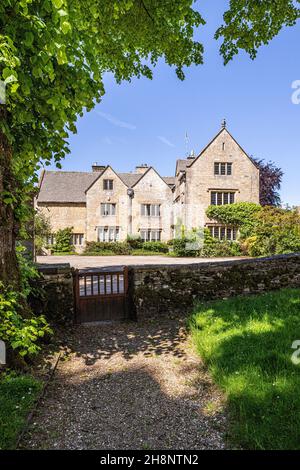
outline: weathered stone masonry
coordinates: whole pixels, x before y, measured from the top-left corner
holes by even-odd
[[[172,315],[173,313],[185,315],[191,311],[195,302],[224,298],[232,296],[260,293],[287,287],[300,287],[300,254],[292,254],[267,258],[204,263],[185,265],[129,266],[129,279],[131,314],[132,319],[140,320],[151,317]],[[72,270],[68,264],[62,265],[44,265],[39,267],[42,277],[39,283],[44,291],[44,299],[38,306],[38,311],[46,314],[49,320],[58,323],[71,323],[74,319],[74,302]]]
[[[238,295],[259,293],[287,287],[300,287],[300,254],[293,254],[289,255],[282,255],[269,258],[227,261],[216,263],[195,264],[191,265],[145,266],[130,267],[133,298],[136,309],[137,320],[154,315],[168,315],[172,313],[180,313],[185,314],[189,312],[195,302],[229,297]]]
[[[39,280],[35,282],[35,287],[41,288],[41,296],[39,295],[32,300],[32,306],[35,312],[44,314],[50,322],[57,324],[72,324],[74,321],[74,302],[73,279],[73,271],[69,264],[58,264],[54,265],[39,265],[38,267],[40,275],[41,275]]]

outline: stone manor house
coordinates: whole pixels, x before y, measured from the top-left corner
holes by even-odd
[[[56,231],[68,227],[73,227],[73,243],[77,250],[81,251],[87,241],[125,241],[128,235],[139,236],[146,241],[167,241],[175,237],[177,225],[184,226],[186,230],[202,227],[208,227],[214,237],[233,240],[237,237],[235,227],[222,226],[207,218],[205,211],[209,205],[221,205],[244,201],[259,203],[259,171],[250,158],[228,131],[224,122],[220,131],[198,156],[193,155],[176,161],[175,176],[160,176],[154,168],[145,164],[139,165],[132,173],[118,173],[110,166],[94,164],[91,172],[44,171],[41,176],[36,206],[50,220],[53,235],[49,241],[53,243]]]

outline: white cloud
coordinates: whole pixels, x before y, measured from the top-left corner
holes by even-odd
[[[161,142],[170,147],[174,147],[176,146],[165,137],[163,136],[158,136],[158,138]]]
[[[136,128],[137,127],[133,124],[122,121],[115,117],[107,113],[96,111],[97,114],[112,124],[118,127],[125,128],[131,130],[135,130]]]

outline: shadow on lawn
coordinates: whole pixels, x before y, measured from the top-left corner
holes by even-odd
[[[300,339],[300,290],[288,290],[281,295],[269,294],[258,297],[249,297],[208,304],[205,314],[204,307],[194,318],[194,337],[200,353],[205,359],[217,384],[224,390],[227,396],[227,402],[231,417],[231,435],[235,442],[245,448],[256,449],[300,449],[300,366],[295,366],[291,360],[293,340]],[[199,321],[198,330],[196,325],[197,317]],[[205,342],[208,337],[209,347]]]

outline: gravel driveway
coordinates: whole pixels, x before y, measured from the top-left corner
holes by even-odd
[[[225,449],[224,438],[226,420],[222,405],[222,398],[213,385],[199,358],[194,352],[183,326],[178,320],[167,320],[163,322],[106,324],[75,327],[68,339],[69,355],[61,362],[22,444],[24,449],[160,449]]]
[[[65,255],[67,256],[37,256],[37,263],[43,264],[70,263],[71,266],[77,268],[92,268],[118,266],[141,265],[166,265],[179,264],[184,265],[204,263],[208,263],[229,261],[243,258],[239,257],[231,258],[178,258],[158,255],[148,256],[88,256]]]

